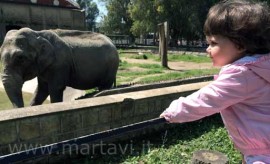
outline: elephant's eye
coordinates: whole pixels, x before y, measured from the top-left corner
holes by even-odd
[[[18,38],[16,41],[16,45],[21,48],[25,47],[26,45],[26,39],[24,38]]]

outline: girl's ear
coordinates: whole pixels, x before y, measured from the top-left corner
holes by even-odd
[[[239,53],[242,54],[244,54],[246,52],[246,48],[244,46],[236,45],[236,49],[237,48]]]

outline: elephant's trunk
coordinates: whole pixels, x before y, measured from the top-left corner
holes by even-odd
[[[24,107],[24,105],[22,93],[22,89],[23,81],[22,77],[18,74],[14,73],[10,74],[11,73],[4,73],[1,78],[6,92],[14,108]]]

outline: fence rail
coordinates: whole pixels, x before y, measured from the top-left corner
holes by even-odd
[[[134,38],[134,40],[128,35],[107,35],[117,47],[121,47],[140,46],[159,46],[159,43],[157,39],[155,42],[153,38]],[[205,52],[205,50],[207,46],[206,44],[197,44],[187,45],[187,41],[183,41],[181,45],[179,44],[173,44],[173,40],[171,39],[169,44],[168,46],[172,48],[176,48],[182,51],[190,51],[201,52]]]

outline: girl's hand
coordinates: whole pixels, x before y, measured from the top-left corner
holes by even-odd
[[[165,111],[158,117],[163,118],[165,118],[167,122],[171,123],[170,122],[170,118],[166,115],[166,111]]]

